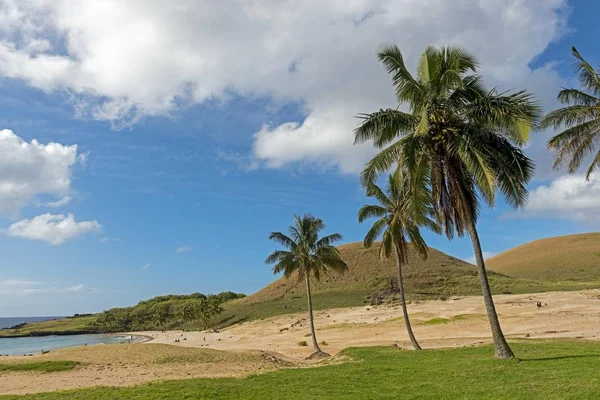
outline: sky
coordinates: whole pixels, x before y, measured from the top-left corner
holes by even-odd
[[[585,0],[351,0],[326,2],[281,0],[232,1],[104,0],[0,0],[0,279],[0,316],[68,315],[130,305],[159,294],[232,291],[252,293],[275,279],[264,258],[278,246],[268,240],[269,232],[288,228],[295,213],[312,213],[326,220],[326,233],[340,232],[347,243],[362,240],[369,226],[356,222],[357,209],[368,201],[358,181],[359,170],[374,152],[372,145],[353,146],[353,129],[357,124],[356,115],[396,105],[391,81],[374,55],[382,43],[398,44],[413,71],[419,55],[429,45],[461,45],[477,57],[487,85],[501,90],[526,89],[534,93],[547,112],[557,106],[555,98],[560,86],[578,86],[571,69],[573,44],[594,66],[600,63],[594,44],[600,30],[594,17],[600,6]],[[553,132],[535,132],[526,152],[538,163],[527,208],[515,213],[500,200],[494,209],[484,209],[477,225],[487,257],[541,237],[592,231],[600,229],[600,176],[593,176],[587,184],[582,176],[552,170],[546,143]],[[473,255],[469,239],[448,239],[426,232],[427,244],[463,260]]]

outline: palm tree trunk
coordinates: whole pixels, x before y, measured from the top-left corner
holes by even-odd
[[[398,286],[402,308],[404,320],[410,340],[414,350],[422,350],[416,339],[412,330],[406,305],[404,289],[403,283],[402,268],[402,263],[397,243],[395,245],[396,258],[398,270]]]
[[[310,283],[309,275],[310,274],[306,273],[306,285],[308,301],[308,309],[311,334],[314,349],[314,353],[308,358],[318,358],[326,356],[330,356],[327,353],[323,352],[319,346],[316,336],[313,313]]]
[[[475,255],[482,292],[487,313],[493,337],[496,357],[506,359],[515,357],[506,340],[502,331],[496,310],[494,304],[491,291],[488,280],[480,242],[476,228],[475,222],[471,220],[468,226],[469,234],[471,238]]]

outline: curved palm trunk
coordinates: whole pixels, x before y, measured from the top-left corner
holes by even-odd
[[[488,280],[480,242],[474,221],[470,221],[468,226],[469,234],[471,238],[475,255],[482,292],[487,313],[492,333],[495,349],[496,358],[513,358],[514,355],[505,338],[501,328],[494,304],[491,291]]]
[[[314,352],[309,358],[330,356],[324,352],[323,352],[319,346],[316,336],[316,332],[315,331],[313,314],[311,292],[309,275],[307,272],[306,277],[306,285],[308,301],[308,309],[310,325],[312,341],[313,342]]]
[[[400,252],[396,243],[395,247],[397,267],[398,267],[398,285],[403,314],[404,319],[408,334],[412,345],[415,350],[422,350],[416,339],[412,330],[406,305],[404,289],[403,283],[402,268],[402,262],[400,256]]]

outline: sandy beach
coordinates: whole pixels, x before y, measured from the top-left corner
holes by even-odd
[[[82,363],[75,370],[48,374],[34,373],[9,373],[0,375],[0,394],[28,393],[102,385],[117,386],[128,386],[159,379],[178,379],[199,377],[241,376],[286,367],[312,366],[305,359],[312,351],[306,314],[301,313],[242,323],[216,332],[184,332],[180,331],[160,332],[132,332],[132,334],[152,337],[151,341],[138,344],[101,345],[59,350],[44,355],[22,358],[2,357],[1,362],[20,362],[38,360],[73,360]],[[600,290],[494,296],[505,334],[510,339],[538,339],[565,338],[585,340],[600,340]],[[322,310],[315,313],[318,340],[325,343],[322,349],[333,355],[345,348],[354,346],[396,345],[402,348],[409,348],[409,343],[403,324],[400,307],[384,305],[376,307],[362,307]],[[409,310],[417,337],[424,348],[433,348],[477,345],[490,342],[490,333],[481,297],[454,297],[446,301],[424,301],[410,304]],[[309,347],[298,346],[299,341],[308,341]],[[544,304],[539,310],[536,306],[537,300]]]

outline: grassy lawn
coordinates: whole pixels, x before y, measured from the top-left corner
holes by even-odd
[[[346,363],[306,369],[290,369],[244,378],[201,379],[159,382],[131,388],[98,388],[32,395],[31,399],[57,399],[68,398],[73,400],[116,399],[326,399],[334,398],[347,399],[591,399],[600,396],[600,344],[588,342],[557,341],[547,342],[513,342],[519,360],[495,360],[491,346],[436,350],[426,350],[422,352],[403,351],[390,347],[348,349],[343,353],[353,360]],[[18,396],[8,396],[1,399],[22,399]]]
[[[72,361],[45,361],[43,362],[13,363],[0,363],[0,374],[7,372],[22,372],[26,371],[37,372],[57,372],[70,370],[76,367],[80,363]]]

